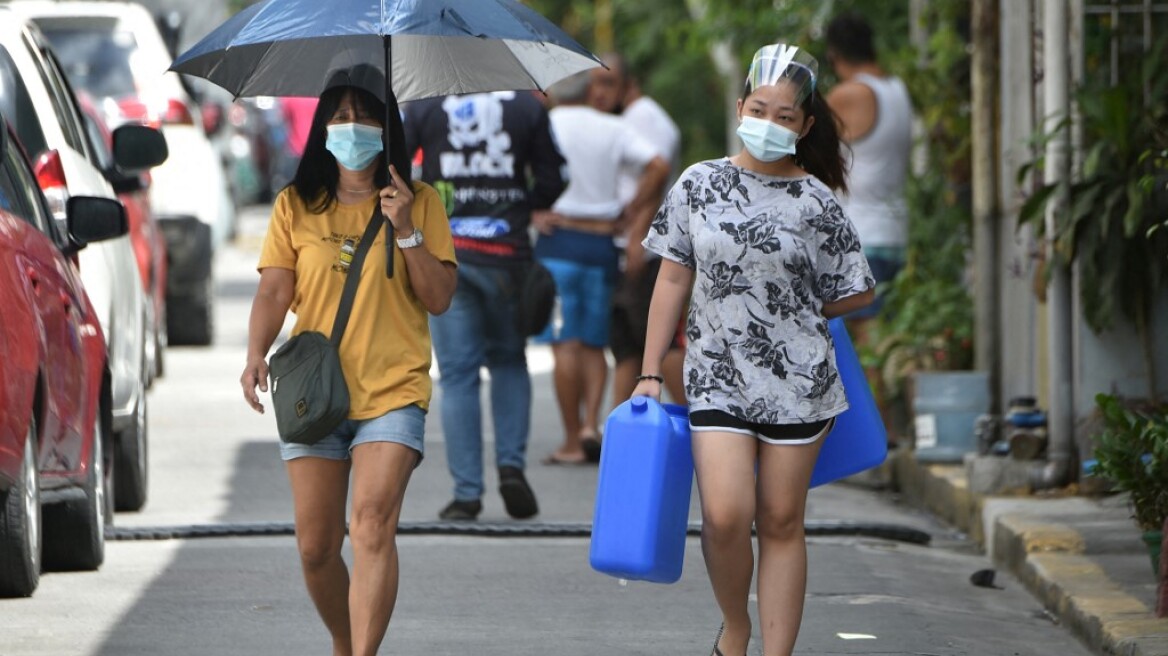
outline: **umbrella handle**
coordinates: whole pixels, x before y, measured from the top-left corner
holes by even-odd
[[[403,181],[412,188],[412,174],[409,156],[405,149],[405,134],[400,109],[392,88],[391,50],[392,52],[391,36],[386,34],[383,38],[384,48],[385,85],[385,103],[386,109],[384,137],[384,147],[388,162],[392,164]],[[387,263],[386,268],[387,278],[392,278],[394,274],[394,252],[396,240],[387,233],[386,245],[387,253]],[[387,224],[387,231],[393,232]]]

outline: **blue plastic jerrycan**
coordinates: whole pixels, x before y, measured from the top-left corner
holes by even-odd
[[[682,573],[694,468],[687,411],[683,406],[659,403],[648,397],[633,397],[614,409],[607,420],[599,471],[590,548],[590,565],[597,571],[624,579],[664,583],[676,582]]]
[[[810,483],[811,487],[823,485],[882,464],[887,456],[887,435],[880,413],[860,362],[842,319],[833,319],[828,322],[834,344],[837,365],[850,408],[837,417],[835,425],[824,441]]]

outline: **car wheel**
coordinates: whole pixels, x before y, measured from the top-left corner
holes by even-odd
[[[132,426],[117,435],[115,445],[114,461],[117,474],[115,478],[115,506],[118,511],[139,511],[146,504],[148,489],[148,450],[147,397],[143,392],[138,401]]]
[[[184,345],[207,346],[213,342],[213,282],[209,276],[200,289],[188,296],[174,298],[168,301],[167,323],[168,327],[168,340],[170,344]]]
[[[30,596],[37,587],[41,568],[42,544],[40,492],[35,452],[36,446],[35,422],[31,420],[25,443],[19,479],[8,491],[0,496],[0,597]]]
[[[89,571],[98,569],[104,561],[105,549],[105,531],[107,520],[107,478],[105,474],[104,440],[99,412],[93,431],[93,447],[90,451],[90,460],[84,483],[78,494],[44,508],[45,535],[44,560],[46,568],[57,570],[82,570]]]

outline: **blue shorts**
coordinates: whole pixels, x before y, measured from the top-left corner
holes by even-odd
[[[877,286],[875,300],[869,305],[847,315],[845,319],[868,319],[876,317],[880,312],[883,306],[885,298],[885,288],[896,276],[905,265],[905,249],[900,247],[885,247],[877,246],[863,249]]]
[[[558,259],[540,259],[551,273],[556,283],[556,307],[551,320],[544,331],[534,339],[539,343],[555,343],[577,340],[591,347],[602,348],[608,345],[612,297],[615,281],[610,267],[584,264]]]
[[[303,457],[316,457],[337,460],[349,460],[352,449],[359,444],[378,442],[388,442],[401,444],[415,450],[419,456],[419,464],[424,455],[424,439],[425,411],[415,403],[389,412],[379,417],[361,420],[348,419],[341,423],[333,433],[313,445],[280,442],[281,457],[285,461]]]

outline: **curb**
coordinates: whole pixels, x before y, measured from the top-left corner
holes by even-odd
[[[968,492],[963,466],[917,463],[910,450],[894,455],[893,471],[896,485],[909,501],[969,534],[993,560],[1013,573],[1037,599],[1095,653],[1119,656],[1168,656],[1168,619],[1158,619],[1144,603],[1126,593],[1105,574],[1101,567],[1084,554],[1086,542],[1081,534],[1068,526],[1020,514],[1005,513],[992,517],[988,526],[984,517],[985,497]]]

